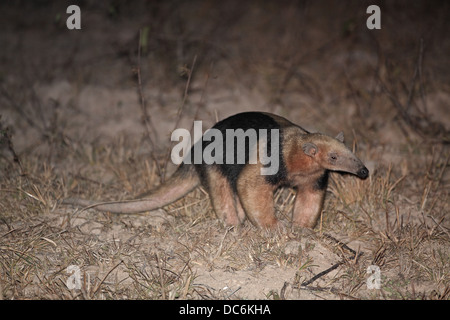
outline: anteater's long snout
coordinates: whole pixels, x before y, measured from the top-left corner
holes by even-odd
[[[364,165],[364,167],[358,170],[356,174],[358,177],[362,179],[366,179],[369,175],[369,171]]]

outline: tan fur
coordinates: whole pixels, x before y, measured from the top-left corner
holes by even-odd
[[[304,190],[298,190],[295,201],[294,206],[292,217],[292,224],[308,228],[314,228],[315,225],[321,213],[325,194],[325,192],[321,191],[316,191],[309,189]]]
[[[100,211],[115,213],[138,213],[157,209],[167,205],[179,199],[199,185],[200,182],[192,167],[187,167],[182,170],[178,169],[170,179],[165,183],[153,190],[148,198],[142,198],[134,200],[122,201],[99,202],[97,201],[72,198],[64,199],[62,203],[79,206],[93,208]]]

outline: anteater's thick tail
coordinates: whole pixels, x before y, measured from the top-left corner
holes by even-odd
[[[66,199],[61,203],[79,206],[93,208],[100,211],[123,214],[128,213],[138,213],[157,209],[172,203],[181,198],[198,186],[200,182],[193,165],[181,165],[177,170],[165,183],[148,193],[144,194],[144,198],[134,200],[122,201],[102,202],[72,198]]]

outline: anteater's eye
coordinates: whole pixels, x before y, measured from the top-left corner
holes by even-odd
[[[337,159],[337,155],[333,153],[334,154],[330,154],[330,158],[332,161],[336,161]]]

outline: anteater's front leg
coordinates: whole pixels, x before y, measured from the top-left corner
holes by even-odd
[[[292,220],[293,224],[301,227],[310,228],[314,228],[321,213],[325,194],[325,190],[317,190],[313,188],[303,188],[299,187],[295,201],[294,205],[293,216]]]

